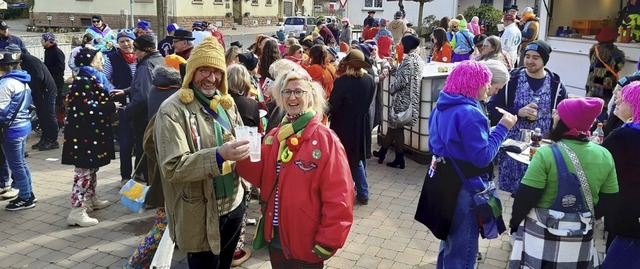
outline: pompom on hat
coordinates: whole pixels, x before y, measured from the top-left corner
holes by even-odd
[[[202,67],[212,67],[219,70],[223,73],[221,81],[218,90],[220,92],[221,96],[216,95],[210,103],[210,108],[216,110],[219,103],[223,109],[227,110],[232,108],[234,103],[232,98],[228,93],[226,72],[227,68],[225,60],[225,51],[215,37],[211,36],[207,36],[202,43],[201,43],[193,49],[186,65],[185,76],[183,80],[182,88],[179,92],[180,100],[185,104],[191,103],[194,99],[194,90],[190,88],[196,69]]]
[[[604,101],[599,98],[586,97],[584,98],[574,98],[566,99],[560,102],[557,107],[557,113],[560,118],[570,130],[564,133],[567,135],[577,136],[581,134],[587,135],[597,116],[601,115],[604,104]]]
[[[174,69],[178,71],[180,71],[180,65],[182,64],[186,64],[187,62],[184,58],[178,55],[174,54],[170,54],[165,57],[165,61],[164,63],[165,65]]]

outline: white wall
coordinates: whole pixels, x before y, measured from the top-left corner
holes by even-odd
[[[40,0],[35,3],[34,8],[34,12],[68,13],[89,14],[120,14],[120,11],[124,9],[130,14],[130,0],[113,0],[105,1],[101,0],[89,1],[65,0]],[[134,15],[151,16],[156,16],[156,8],[155,3],[134,3]]]
[[[454,0],[435,0],[432,2],[424,4],[423,18],[434,13],[438,19],[444,16],[451,16],[455,13],[454,9],[456,4]],[[345,7],[346,11],[346,15],[354,25],[362,25],[364,20],[367,16],[368,9],[364,8],[364,0],[349,0]],[[382,9],[376,9],[375,18],[384,18],[392,21],[395,12],[399,10],[397,1],[391,2],[384,0],[382,2]],[[417,26],[419,21],[418,17],[419,7],[419,3],[411,1],[403,1],[407,20]]]

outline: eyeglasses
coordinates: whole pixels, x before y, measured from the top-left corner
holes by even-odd
[[[92,20],[92,23],[99,23],[102,21],[98,20]]]
[[[484,48],[488,48],[492,46],[489,44],[483,44],[482,47]]]
[[[198,72],[204,77],[209,77],[213,74],[217,80],[222,78],[222,72],[218,70],[210,69],[199,69]]]
[[[284,90],[282,91],[281,92],[282,96],[286,98],[290,98],[292,95],[292,94],[296,97],[303,97],[301,96],[307,92],[308,91],[300,90]]]

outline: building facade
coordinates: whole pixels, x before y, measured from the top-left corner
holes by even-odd
[[[91,15],[96,14],[101,15],[106,23],[112,28],[124,28],[131,27],[131,15],[134,22],[138,20],[149,20],[152,24],[151,29],[157,30],[157,2],[164,1],[146,0],[112,0],[108,1],[92,0],[36,0],[31,19],[36,26],[70,27],[87,27],[91,25]],[[181,26],[189,28],[194,20],[207,21],[224,29],[232,28],[235,24],[250,27],[273,25],[278,23],[278,14],[281,14],[280,5],[281,0],[165,0],[168,22],[174,22]]]

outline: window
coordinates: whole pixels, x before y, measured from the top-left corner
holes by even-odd
[[[259,5],[258,0],[252,0],[252,5],[258,5],[258,3]]]
[[[213,0],[214,4],[223,4],[223,0],[214,0],[214,2]]]
[[[382,0],[365,0],[364,5],[364,9],[382,9]]]
[[[272,0],[266,0],[266,6],[271,6],[272,4]]]
[[[135,0],[136,3],[152,3],[155,1],[153,0]]]
[[[203,4],[203,0],[192,0],[192,4],[197,4],[202,5]]]

